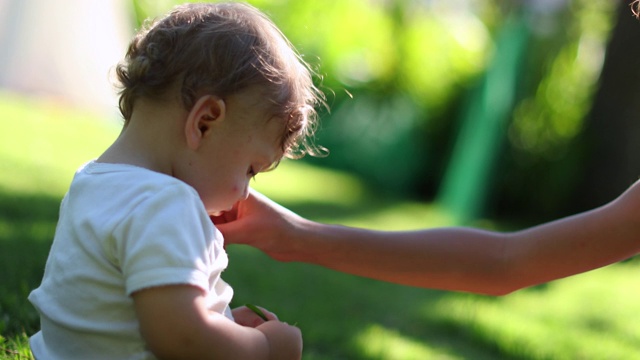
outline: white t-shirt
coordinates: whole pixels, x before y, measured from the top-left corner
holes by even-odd
[[[189,284],[205,290],[210,309],[231,316],[228,306],[234,291],[220,277],[228,262],[221,233],[213,226],[195,189],[175,178],[135,166],[90,162],[77,172],[68,192],[62,202],[59,221],[41,285],[29,295],[29,299],[40,313],[41,330],[30,339],[32,351],[39,360],[62,359],[155,359],[147,349],[140,334],[131,294],[139,289],[172,284]]]

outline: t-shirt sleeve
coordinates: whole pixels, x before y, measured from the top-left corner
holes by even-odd
[[[195,191],[184,186],[172,185],[142,198],[131,213],[114,234],[114,251],[124,277],[127,296],[141,289],[158,286],[184,284],[199,287],[206,293],[209,289],[209,278],[214,267],[213,263],[216,257],[214,243],[217,234],[205,211],[204,207]]]

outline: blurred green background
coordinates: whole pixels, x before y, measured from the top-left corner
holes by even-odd
[[[504,1],[494,0],[460,1],[358,0],[328,1],[288,0],[250,2],[269,14],[318,73],[317,82],[328,98],[331,112],[324,114],[316,142],[329,148],[330,157],[304,160],[314,165],[348,171],[383,193],[427,201],[437,200],[461,224],[481,217],[510,217],[534,222],[549,219],[597,206],[616,196],[637,178],[640,165],[636,116],[639,82],[637,41],[640,25],[633,17],[627,1],[587,0]],[[161,14],[176,2],[135,0],[136,21]]]
[[[326,93],[331,112],[324,111],[316,142],[330,149],[329,157],[284,162],[278,171],[258,176],[254,186],[289,208],[314,220],[380,229],[407,229],[462,224],[510,230],[594,207],[611,200],[637,179],[640,168],[640,131],[636,120],[640,104],[640,22],[633,18],[627,2],[603,0],[527,1],[478,0],[474,1],[344,0],[338,1],[250,0],[273,19],[317,72],[316,83]],[[637,262],[630,261],[500,298],[408,288],[337,273],[306,264],[279,264],[253,249],[237,246],[229,248],[231,262],[225,278],[236,290],[236,303],[252,302],[269,308],[290,323],[298,323],[305,338],[305,359],[640,359]],[[0,359],[28,358],[25,337],[37,330],[37,316],[25,297],[39,284],[57,218],[58,206],[76,167],[96,156],[116,137],[120,126],[113,112],[82,106],[59,95],[52,97],[7,85],[8,69],[0,73],[0,165]],[[146,18],[158,16],[172,7],[177,1],[123,0],[131,32]],[[13,15],[12,0],[0,2],[0,18]],[[0,30],[0,44],[8,37]]]

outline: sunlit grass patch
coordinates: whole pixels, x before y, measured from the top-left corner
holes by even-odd
[[[252,183],[252,187],[273,199],[301,212],[301,214],[322,222],[339,223],[344,225],[384,230],[403,230],[452,225],[454,219],[436,205],[405,200],[391,199],[377,194],[376,190],[368,188],[365,182],[347,173],[310,165],[301,160],[286,160],[275,171],[258,175],[257,179]]]
[[[15,360],[33,360],[33,357],[30,351],[28,343],[28,338],[26,334],[22,333],[17,336],[9,339],[3,338],[0,334],[0,360],[6,360],[10,359]]]
[[[257,190],[263,192],[276,200],[291,203],[300,203],[309,202],[317,204],[329,204],[345,206],[352,206],[362,201],[365,195],[365,190],[362,182],[355,177],[347,174],[311,166],[300,160],[293,160],[285,159],[276,170],[258,175],[251,185]]]
[[[432,204],[414,202],[406,200],[402,200],[391,203],[386,202],[379,204],[372,205],[370,212],[344,217],[342,224],[352,226],[391,231],[411,230],[454,225],[454,219],[448,215],[437,206]]]
[[[0,189],[13,192],[42,193],[53,195],[59,195],[64,193],[76,169],[85,162],[98,156],[116,137],[120,127],[117,121],[86,111],[72,110],[58,103],[32,100],[7,94],[0,93],[0,116],[2,120],[0,135]]]
[[[637,274],[640,270],[640,266],[635,262],[611,266],[581,275],[518,292],[502,298],[496,298],[468,295],[454,295],[442,298],[435,306],[425,310],[431,320],[464,329],[466,335],[489,346],[494,346],[510,356],[531,359],[640,359],[640,324],[629,319],[637,318],[640,311],[640,290],[637,285]]]
[[[355,340],[364,355],[371,359],[398,360],[422,360],[426,359],[435,360],[462,360],[464,358],[449,351],[435,348],[422,339],[415,339],[409,338],[396,331],[388,329],[378,324],[367,326],[360,334],[357,335]]]

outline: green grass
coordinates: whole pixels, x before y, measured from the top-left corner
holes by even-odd
[[[233,246],[229,249],[230,265],[224,276],[236,291],[235,304],[253,303],[274,311],[284,321],[297,324],[302,330],[305,341],[305,359],[391,359],[640,359],[640,289],[637,275],[640,271],[638,262],[628,262],[497,298],[405,287],[338,273],[308,264],[275,262],[257,250],[242,246]],[[56,222],[59,202],[76,168],[84,162],[97,156],[118,134],[118,123],[88,112],[75,111],[52,103],[29,101],[0,93],[0,273],[0,359],[30,359],[26,337],[38,329],[37,315],[26,299],[28,292],[39,284]],[[382,229],[406,229],[449,224],[449,219],[433,205],[380,197],[353,176],[310,166],[300,162],[285,161],[277,171],[258,176],[255,186],[284,205],[308,217],[322,221]]]

